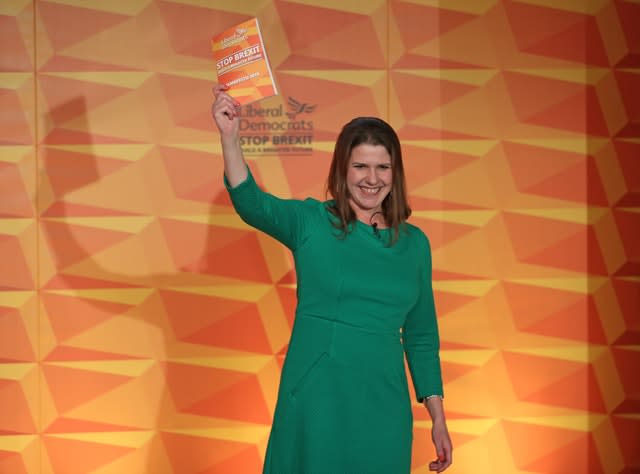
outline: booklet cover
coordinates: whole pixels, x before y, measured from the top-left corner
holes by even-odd
[[[234,26],[212,37],[212,47],[219,83],[227,85],[230,89],[228,93],[243,105],[252,102],[273,96],[278,94],[277,89],[266,53],[257,18],[253,18],[249,20]]]

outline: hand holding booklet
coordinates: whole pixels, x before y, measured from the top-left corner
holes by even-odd
[[[253,18],[228,29],[212,37],[212,47],[219,83],[229,87],[228,93],[242,105],[279,94],[277,89],[264,46],[259,25],[257,18]]]

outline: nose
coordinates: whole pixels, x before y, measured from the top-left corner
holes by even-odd
[[[377,176],[377,172],[375,168],[373,166],[372,168],[368,168],[366,179],[367,184],[376,184],[378,180]]]

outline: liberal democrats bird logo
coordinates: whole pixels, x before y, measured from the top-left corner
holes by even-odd
[[[301,103],[289,96],[288,100],[289,112],[285,113],[291,120],[295,119],[298,114],[303,113],[310,113],[314,111],[317,105],[312,105],[305,103]]]

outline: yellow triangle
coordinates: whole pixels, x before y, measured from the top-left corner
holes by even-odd
[[[504,141],[520,144],[523,144],[548,149],[570,152],[578,154],[591,154],[596,153],[609,143],[610,139],[603,139],[591,137],[585,139],[540,139],[536,138],[528,139],[509,139]]]
[[[440,352],[441,360],[454,363],[478,367],[482,366],[499,351],[495,350],[488,350],[441,350]]]
[[[580,84],[584,84],[595,85],[601,81],[610,71],[610,69],[600,68],[568,68],[564,69],[560,68],[553,69],[535,68],[517,68],[508,70],[511,71],[531,76],[540,77]]]
[[[355,0],[290,0],[291,3],[301,4],[342,11],[363,15],[370,15],[385,5],[385,0],[371,0],[367,1]]]
[[[132,448],[136,449],[141,447],[149,441],[156,433],[155,431],[120,431],[116,432],[101,432],[79,433],[71,433],[45,434],[46,437],[87,442],[108,445]]]
[[[433,282],[433,286],[434,290],[476,297],[480,297],[486,295],[498,282],[498,280],[438,280]]]
[[[565,278],[542,278],[520,279],[516,278],[512,279],[505,279],[505,281],[539,287],[564,290],[581,294],[591,294],[597,290],[609,280],[605,277],[569,277]]]
[[[484,227],[492,218],[498,214],[498,210],[445,210],[443,211],[418,211],[412,212],[412,216],[421,217],[439,221],[455,223],[477,227]]]
[[[417,141],[407,140],[403,141],[403,144],[435,150],[442,151],[446,151],[464,154],[477,157],[486,155],[490,150],[498,144],[497,140],[488,139],[486,140],[423,140]]]
[[[281,70],[278,72],[294,76],[324,80],[333,82],[363,86],[370,86],[383,79],[386,73],[385,71],[370,71],[348,70],[305,70],[301,71],[285,70]]]
[[[519,348],[509,349],[510,352],[532,355],[562,360],[580,362],[586,363],[591,362],[599,358],[603,353],[605,349],[594,346],[578,345],[576,346],[544,347],[524,348]]]
[[[38,435],[2,435],[0,438],[0,451],[13,452],[19,453],[23,451],[28,445],[38,439]]]
[[[8,380],[19,381],[23,379],[36,365],[35,363],[0,363],[0,380]]]
[[[257,16],[267,5],[271,6],[272,0],[252,0],[247,2],[243,1],[230,2],[229,0],[173,0],[173,2],[185,5],[190,5],[220,11],[224,11],[236,14],[242,14],[250,16]],[[229,28],[234,25],[228,24]],[[218,32],[212,32],[213,34]]]
[[[463,12],[475,15],[480,15],[488,11],[491,7],[497,3],[497,0],[476,0],[472,1],[466,0],[448,0],[444,2],[441,0],[408,0],[408,3],[412,3],[420,5],[437,7],[439,9]]]
[[[463,69],[397,69],[398,72],[410,74],[415,76],[435,79],[476,86],[481,86],[485,84],[497,74],[497,69],[481,69],[477,70]]]
[[[35,161],[35,147],[31,146],[2,146],[0,156],[0,162],[14,163],[18,163],[24,159],[30,154],[32,159]]]
[[[33,73],[29,72],[0,72],[0,89],[12,90],[16,90],[23,86],[28,80],[33,79]]]
[[[520,3],[532,4],[534,5],[573,12],[589,15],[593,15],[601,11],[604,6],[609,2],[606,0],[591,0],[587,1],[583,0],[564,0],[559,2],[556,0],[514,0]]]
[[[594,224],[600,220],[608,212],[607,208],[588,207],[590,208],[578,207],[580,208],[563,208],[533,209],[509,209],[509,211],[517,214],[540,217],[556,220],[580,224]]]
[[[166,71],[166,75],[200,80],[207,81],[211,83],[216,82],[216,75],[212,68],[201,70],[170,70]]]
[[[24,231],[35,223],[35,219],[31,218],[2,218],[0,221],[0,234],[5,235],[17,236],[22,234]]]
[[[44,290],[48,293],[61,295],[72,296],[100,301],[112,302],[135,306],[140,304],[152,294],[156,290],[153,288],[107,288],[103,289],[86,289],[82,290],[76,289],[52,290]]]
[[[87,371],[132,377],[139,377],[157,362],[155,360],[143,359],[141,360],[115,360],[79,361],[47,362],[44,364],[55,366]]]
[[[91,144],[87,145],[48,145],[47,148],[66,151],[74,153],[80,153],[116,159],[129,162],[134,162],[139,160],[147,154],[153,147],[153,145],[147,144]]]
[[[25,305],[30,299],[36,295],[36,291],[0,291],[0,306],[17,309]]]
[[[153,0],[139,0],[135,1],[127,0],[115,0],[91,2],[89,5],[86,0],[47,0],[51,3],[73,6],[85,9],[88,8],[95,10],[130,16],[135,16],[147,7]]]
[[[628,419],[638,421],[640,421],[640,413],[629,413],[625,414],[616,414],[615,417],[620,418]]]
[[[596,428],[607,419],[607,415],[599,415],[595,413],[591,413],[587,415],[571,415],[551,416],[529,417],[513,417],[505,418],[506,420],[520,423],[561,428],[577,431],[586,432],[590,432]]]
[[[197,428],[187,429],[178,429],[162,430],[166,432],[187,435],[195,437],[213,439],[220,439],[255,444],[265,440],[269,433],[270,427],[263,425],[247,425],[245,426],[235,426],[201,429]]]
[[[258,355],[238,355],[236,356],[200,357],[181,357],[168,359],[169,361],[182,364],[197,366],[214,368],[237,371],[254,374],[259,372],[267,364],[272,360],[272,356]]]
[[[134,90],[139,88],[143,83],[154,74],[151,72],[144,72],[100,71],[89,71],[85,72],[55,72],[41,73],[45,75],[64,78],[86,82],[125,88]]]
[[[194,151],[199,152],[203,152],[208,154],[212,153],[221,154],[222,150],[219,140],[213,140],[210,142],[188,143],[183,143],[179,144],[175,143],[167,144],[163,144],[163,146],[174,148],[180,150]]]
[[[449,431],[453,433],[458,433],[479,436],[483,435],[496,425],[497,421],[494,419],[448,419],[447,423]],[[417,427],[425,429],[430,429],[432,424],[431,421],[419,421],[415,420],[413,424]]]
[[[333,153],[335,146],[335,141],[314,141],[313,146],[314,150],[326,152],[331,153]]]
[[[177,221],[188,222],[206,225],[212,225],[222,227],[247,230],[251,228],[247,224],[243,222],[237,214],[204,214],[200,215],[194,215],[190,216],[186,215],[162,216]]]
[[[213,285],[201,287],[171,287],[167,289],[174,291],[193,294],[213,296],[229,299],[250,302],[256,302],[260,300],[272,289],[273,285],[263,284],[238,284],[236,285]]]
[[[635,208],[621,207],[617,209],[624,211],[625,212],[636,213],[640,213],[640,208]]]
[[[113,231],[124,232],[131,234],[137,234],[154,221],[155,216],[105,216],[103,217],[50,217],[45,219],[49,221],[58,222]]]

